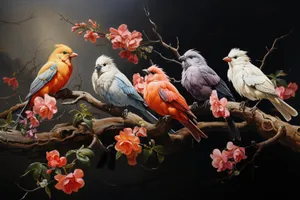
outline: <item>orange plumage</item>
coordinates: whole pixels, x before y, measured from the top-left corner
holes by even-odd
[[[49,57],[48,62],[39,70],[38,75],[42,74],[43,73],[47,70],[54,64],[56,64],[57,70],[56,74],[55,74],[51,80],[47,83],[39,90],[32,96],[30,104],[32,107],[35,97],[39,96],[43,97],[45,93],[46,94],[54,94],[63,88],[69,80],[72,74],[73,68],[71,61],[72,58],[78,56],[77,54],[73,52],[71,48],[65,45],[61,44],[58,44],[54,46],[57,48],[53,51]]]
[[[196,126],[197,122],[196,117],[191,111],[185,99],[179,92],[174,85],[171,84],[169,80],[167,75],[161,69],[156,66],[152,66],[145,70],[148,74],[145,79],[146,85],[145,83],[144,98],[148,106],[159,114],[163,116],[168,115],[177,120],[190,130],[191,133],[195,140],[199,142],[202,138],[200,137],[207,138],[207,135],[205,134]]]
[[[39,96],[44,97],[45,94],[55,94],[64,87],[69,80],[72,74],[73,68],[71,62],[72,58],[79,56],[73,52],[71,48],[65,45],[61,44],[55,45],[56,49],[52,52],[48,59],[48,61],[39,71],[36,78],[32,83],[28,94],[25,99],[28,100],[27,105],[21,111],[20,115],[27,109],[32,107],[34,103],[34,99]],[[19,119],[18,117],[17,121],[18,123]]]

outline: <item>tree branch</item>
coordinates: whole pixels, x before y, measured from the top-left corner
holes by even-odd
[[[159,120],[157,124],[152,124],[145,121],[139,116],[133,113],[129,112],[126,118],[121,117],[124,109],[105,104],[95,98],[89,93],[82,91],[71,91],[67,89],[63,89],[56,94],[56,99],[76,99],[72,101],[62,103],[65,105],[75,104],[81,100],[87,102],[96,108],[112,115],[113,117],[101,119],[97,119],[93,121],[94,132],[98,134],[103,134],[107,131],[118,131],[126,127],[131,127],[144,125],[148,132],[148,134],[154,138],[162,138],[160,137],[165,136],[163,142],[174,145],[174,143],[190,141],[192,138],[187,128],[183,128],[177,131],[173,134],[165,135],[170,129],[170,124],[163,119]],[[240,104],[235,102],[228,102],[227,106],[232,116],[245,120],[243,123],[237,123],[237,127],[243,132],[248,131],[252,126],[266,139],[274,137],[283,125],[286,131],[284,136],[278,138],[280,143],[297,151],[300,151],[300,126],[291,125],[283,121],[276,117],[266,114],[258,109],[253,113],[251,109],[247,107],[243,110],[240,109]],[[37,134],[38,139],[36,140],[24,137],[20,132],[15,130],[6,131],[0,131],[0,146],[3,146],[7,149],[11,148],[24,149],[29,149],[33,147],[47,148],[58,143],[72,142],[80,140],[88,140],[89,141],[93,139],[93,133],[87,129],[83,122],[77,128],[69,124],[59,124],[52,129],[51,131]],[[227,133],[228,129],[226,122],[199,122],[198,127],[207,133],[223,131]],[[26,102],[16,105],[4,112],[0,113],[0,118],[5,118],[10,111],[15,111],[23,107]],[[193,110],[193,112],[205,113],[209,108],[200,107],[196,110]]]
[[[28,21],[34,18],[35,18],[34,13],[33,13],[27,18],[23,19],[19,21],[14,21],[0,20],[0,23],[9,24],[16,25],[20,25],[20,24]]]
[[[272,45],[270,49],[267,47],[266,46],[267,52],[264,56],[262,62],[261,60],[261,64],[259,68],[262,69],[265,64],[265,62],[270,53],[273,53],[271,52],[277,48],[275,46],[278,41],[284,38],[289,35],[292,31],[290,31],[290,32],[282,36],[277,38],[274,40]]]

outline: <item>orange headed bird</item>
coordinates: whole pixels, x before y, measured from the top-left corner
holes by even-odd
[[[200,142],[201,138],[202,137],[207,139],[207,135],[202,132],[197,126],[197,122],[196,117],[191,111],[186,101],[182,95],[178,91],[175,86],[171,84],[168,77],[161,68],[156,67],[158,66],[153,65],[147,69],[142,70],[147,74],[145,81],[144,98],[148,106],[159,114],[163,116],[171,116],[172,118],[177,120],[183,125],[189,129],[192,135],[197,142]]]
[[[56,48],[51,54],[48,59],[48,61],[39,71],[37,76],[32,83],[28,94],[24,100],[28,100],[26,105],[25,105],[20,113],[16,121],[17,123],[25,110],[32,107],[34,102],[34,99],[39,96],[43,98],[45,94],[55,94],[64,87],[70,78],[73,70],[72,64],[71,62],[72,58],[77,57],[79,54],[74,53],[71,48],[65,45],[61,44],[56,44],[55,46]]]

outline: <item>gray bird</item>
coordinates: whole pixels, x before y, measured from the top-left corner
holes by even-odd
[[[229,101],[235,101],[235,100],[230,90],[226,84],[218,75],[213,69],[208,66],[204,57],[200,55],[198,51],[191,49],[183,53],[185,54],[178,59],[182,62],[182,69],[183,67],[182,75],[181,84],[197,101],[201,102],[205,102],[205,104],[209,103],[209,99],[213,90],[216,90],[219,98],[220,99],[224,97]],[[236,139],[241,140],[240,132],[236,126],[234,120],[230,116],[225,119],[228,125],[229,132],[232,140]]]

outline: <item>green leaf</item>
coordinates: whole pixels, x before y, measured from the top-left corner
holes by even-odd
[[[82,116],[79,112],[79,114],[74,115],[73,120],[73,126],[76,127],[78,123],[82,120]]]
[[[273,79],[271,80],[274,86],[277,87],[277,83],[276,79]]]
[[[5,123],[0,125],[1,128],[5,128],[9,126],[9,125],[6,121]]]
[[[61,174],[61,170],[59,169],[55,169],[55,174]],[[66,168],[66,167],[65,166],[65,168]]]
[[[277,77],[273,74],[271,74],[266,76],[270,77],[268,78],[274,79]]]
[[[83,119],[83,120],[86,124],[89,129],[92,130],[93,129],[93,125],[92,120],[84,118]]]
[[[43,178],[48,180],[49,182],[51,177],[50,174],[45,173],[47,172],[46,171],[49,169],[43,165],[41,167],[41,174]]]
[[[94,156],[94,152],[90,149],[88,148],[84,148],[78,151],[80,151],[80,154],[84,155],[82,156],[86,156],[90,157]]]
[[[45,191],[48,196],[50,200],[51,198],[51,192],[49,187],[47,186],[46,185],[45,190]]]
[[[116,156],[116,160],[119,159],[122,155],[123,154],[119,151],[117,151]]]
[[[282,71],[284,70],[277,70],[275,73],[276,78],[277,77],[284,76],[288,75],[284,72]]]
[[[160,145],[157,145],[152,148],[152,149],[158,153],[161,154],[165,155],[163,154],[165,154],[164,150],[164,146]]]
[[[9,125],[12,121],[12,113],[11,110],[7,116],[7,122]]]
[[[143,46],[142,49],[148,53],[151,53],[153,49],[153,46]]]
[[[288,86],[287,82],[283,79],[278,78],[276,79],[277,85],[278,86],[282,86],[287,87]]]
[[[164,161],[164,155],[157,153],[158,162],[161,163]]]
[[[76,150],[69,150],[65,155],[65,157],[68,157],[73,154],[77,152]]]
[[[147,55],[145,54],[143,54],[143,59],[147,60]]]
[[[41,176],[42,172],[42,169],[40,168],[38,168],[34,170],[33,173],[33,177],[35,180],[39,180]]]
[[[144,150],[143,148],[143,152],[144,162],[148,162],[147,161],[149,158],[153,153],[153,152],[151,148],[150,150],[145,148]]]
[[[42,164],[39,162],[35,162],[31,164],[30,164],[27,169],[26,169],[24,174],[22,175],[21,176],[21,177],[25,176],[32,171],[37,169],[41,168]]]
[[[78,152],[77,152],[76,156],[77,158],[81,163],[89,165],[90,160],[89,157],[83,155]]]
[[[240,175],[240,171],[236,170],[232,173],[236,176]]]

